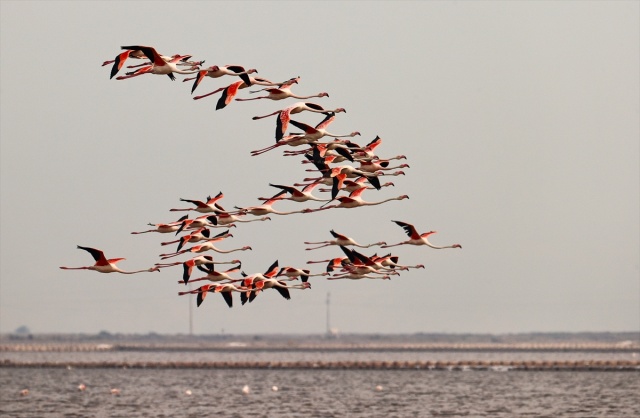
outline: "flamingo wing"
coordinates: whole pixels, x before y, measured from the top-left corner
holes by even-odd
[[[403,228],[408,236],[412,239],[420,239],[420,235],[416,230],[414,226],[410,224],[404,222],[392,220],[395,223]]]
[[[265,277],[270,278],[276,275],[278,271],[278,260],[276,260],[267,270],[264,274]]]
[[[288,300],[290,300],[290,294],[289,290],[283,282],[279,281],[278,282],[278,283],[286,287],[274,286],[274,287],[278,292],[283,297]]]
[[[234,83],[233,83],[225,88],[221,96],[218,101],[216,106],[216,110],[222,109],[228,105],[234,98],[237,94],[239,88],[241,84],[247,83],[243,81],[239,81]]]
[[[84,250],[90,253],[96,262],[96,265],[107,265],[108,261],[104,255],[104,253],[100,250],[94,248],[79,246],[81,245],[77,245],[77,248],[80,249]]]

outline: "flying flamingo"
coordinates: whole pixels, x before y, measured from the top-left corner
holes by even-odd
[[[374,160],[360,161],[360,165],[359,169],[366,172],[370,172],[389,171],[394,169],[403,168],[410,168],[408,164],[401,164],[397,166],[389,166],[391,159],[383,160]],[[393,159],[401,159],[406,157],[402,155],[392,158]]]
[[[321,199],[314,196],[310,193],[321,183],[316,182],[305,186],[303,189],[299,190],[292,186],[278,185],[269,183],[270,186],[283,190],[289,193],[291,197],[286,197],[280,198],[283,200],[291,200],[297,202],[304,202],[312,200],[315,201],[330,201],[327,199]],[[271,198],[267,198],[259,197],[258,199],[263,200],[267,200]]]
[[[396,200],[401,200],[410,198],[408,195],[403,195],[391,198],[385,199],[381,201],[375,202],[367,202],[363,200],[360,196],[362,192],[366,190],[366,187],[361,187],[363,188],[358,189],[351,193],[348,197],[343,196],[335,198],[341,202],[336,205],[325,206],[315,209],[304,209],[305,213],[309,213],[334,208],[354,208],[364,206],[370,206],[382,204],[389,201]]]
[[[395,223],[404,229],[406,234],[410,237],[410,239],[396,244],[382,246],[382,248],[387,248],[406,244],[413,245],[425,245],[432,248],[436,249],[455,248],[462,248],[460,244],[456,244],[445,246],[436,246],[432,244],[428,241],[428,236],[433,234],[438,231],[430,231],[425,233],[419,234],[413,225],[404,222],[392,220]]]
[[[283,138],[275,143],[274,145],[258,150],[251,151],[251,155],[254,156],[264,153],[284,145],[295,146],[306,144],[312,144],[317,143],[319,139],[325,136],[335,137],[333,138],[353,137],[361,134],[356,131],[346,134],[341,135],[329,133],[326,129],[335,119],[336,114],[332,112],[328,112],[326,117],[315,128],[305,124],[292,120],[289,122],[306,131],[302,134],[295,133]]]
[[[238,248],[231,250],[221,250],[215,247],[213,243],[221,240],[228,237],[232,237],[231,234],[226,233],[222,236],[217,236],[213,238],[209,239],[202,244],[197,245],[183,250],[178,251],[174,253],[166,254],[161,254],[161,259],[166,259],[182,254],[189,252],[194,253],[202,253],[211,250],[220,253],[229,253],[237,251],[243,251],[253,249],[249,246]]]
[[[335,199],[337,193],[342,187],[343,183],[328,182],[328,180],[335,177],[346,179],[364,176],[371,185],[378,190],[382,187],[378,178],[378,176],[383,172],[370,173],[357,169],[349,165],[343,165],[331,168],[328,165],[323,158],[321,158],[317,155],[310,156],[305,153],[305,157],[316,166],[317,170],[322,173],[322,177],[320,179],[324,179],[324,184],[331,184],[333,188],[332,191],[332,199]],[[319,179],[309,178],[305,178],[304,181],[318,181]],[[305,170],[308,171],[315,171],[313,170]]]
[[[154,224],[150,223],[147,225],[156,227],[150,230],[135,232],[131,232],[131,234],[139,234],[155,232],[160,233],[167,233],[176,232],[180,227],[181,222],[187,219],[189,215],[184,215],[186,216],[181,217],[177,222],[165,224],[165,223]]]
[[[216,110],[223,109],[233,101],[239,90],[246,88],[253,84],[257,84],[274,86],[276,84],[265,79],[259,78],[249,77],[251,84],[248,85],[245,81],[239,81],[206,94],[194,97],[193,100],[198,100],[217,93],[221,91],[223,92],[216,105]],[[237,99],[240,101],[243,99]]]
[[[217,215],[218,225],[231,225],[236,222],[246,223],[247,222],[262,221],[271,220],[271,218],[267,216],[256,218],[248,219],[244,219],[240,218],[241,215],[232,214],[228,213],[221,213]]]
[[[309,102],[298,102],[293,105],[281,110],[262,116],[255,116],[251,119],[256,120],[272,116],[277,115],[277,123],[275,136],[276,140],[281,140],[287,130],[291,115],[305,111],[328,114],[330,112],[337,113],[346,112],[345,108],[338,108],[331,110],[325,109],[321,106],[317,104]]]
[[[365,176],[361,176],[354,180],[343,180],[343,187],[340,189],[350,193],[360,188],[365,187],[370,191],[376,188],[372,186],[364,186],[363,183],[368,180]],[[395,186],[393,182],[387,182],[379,186],[383,187]],[[321,188],[318,190],[321,192],[331,192],[333,189]]]
[[[205,228],[201,228],[187,235],[183,236],[179,239],[174,241],[162,242],[161,245],[169,245],[178,242],[179,244],[176,251],[180,251],[183,246],[188,243],[194,243],[202,241],[206,241],[211,239],[220,237],[225,238],[230,235],[228,230],[224,232],[220,233],[214,237],[210,237],[210,230]]]
[[[215,285],[206,284],[195,290],[182,292],[177,293],[180,295],[197,294],[197,306],[199,307],[205,299],[208,292],[221,293],[227,305],[231,308],[233,304],[231,293],[232,291],[241,292],[241,298],[243,295],[243,302],[246,301],[247,296],[246,295],[251,289],[240,287],[236,287],[235,285],[228,283],[229,284]]]
[[[207,273],[206,276],[191,280],[191,282],[201,281],[206,280],[213,282],[219,282],[225,280],[227,280],[231,282],[236,281],[240,281],[243,279],[235,279],[229,276],[229,274],[237,272],[241,270],[241,264],[239,264],[225,271],[221,272],[215,271],[213,265],[208,269],[200,269]],[[186,285],[189,281],[189,277],[185,277],[187,278],[183,278],[183,281],[178,283],[184,282]]]
[[[239,101],[249,101],[263,99],[268,99],[276,101],[285,99],[291,97],[291,98],[304,99],[327,97],[329,97],[328,93],[324,92],[312,95],[306,96],[300,96],[295,94],[290,91],[291,87],[295,83],[291,83],[278,88],[268,88],[264,89],[268,94],[264,96],[260,96],[252,98],[240,99],[236,99]],[[296,79],[295,84],[298,84]]]
[[[210,227],[217,226],[218,222],[218,218],[214,215],[205,215],[192,219],[186,219],[181,222],[179,227],[175,235],[177,235],[184,229],[189,229],[187,228],[195,229],[205,227]]]
[[[157,266],[147,269],[135,271],[126,271],[122,270],[115,265],[126,258],[121,258],[107,259],[104,255],[103,251],[94,248],[79,246],[76,248],[84,250],[90,253],[96,262],[93,266],[75,267],[69,267],[61,266],[60,269],[71,270],[91,270],[103,273],[111,273],[115,272],[125,274],[134,274],[144,272],[160,271]]]
[[[304,282],[298,285],[288,285],[282,281],[274,278],[267,278],[253,282],[253,290],[249,296],[249,302],[252,302],[260,291],[263,291],[267,289],[275,289],[284,299],[290,300],[290,294],[289,289],[307,289],[311,288],[310,282]]]
[[[385,272],[388,274],[400,274],[394,269],[383,265],[373,257],[368,257],[355,250],[347,248],[341,245],[341,249],[349,259],[350,263],[348,264],[343,264],[343,270],[354,273],[361,274],[378,273]],[[397,270],[405,270],[405,268],[400,268]]]
[[[323,260],[311,261],[307,261],[307,264],[322,263],[328,263],[326,267],[326,272],[331,272],[338,268],[342,267],[343,263],[347,262],[349,261],[347,257],[338,257],[333,259]]]
[[[225,75],[238,76],[248,85],[252,84],[248,74],[257,73],[256,69],[245,70],[244,67],[237,65],[229,65],[219,66],[215,65],[206,69],[195,71],[199,74],[195,77],[191,77],[181,80],[184,82],[192,80],[195,80],[191,90],[192,94],[205,77],[218,78]]]
[[[351,238],[345,235],[337,233],[333,230],[329,230],[331,234],[335,239],[327,241],[315,242],[303,242],[308,245],[313,245],[322,244],[316,247],[306,248],[306,250],[312,250],[328,246],[336,245],[341,246],[353,246],[363,248],[368,248],[374,246],[386,245],[386,242],[378,242],[366,245],[359,244]]]
[[[287,191],[283,190],[265,201],[262,205],[256,206],[244,207],[246,208],[235,207],[242,213],[249,213],[255,216],[260,216],[268,214],[286,215],[299,213],[303,213],[305,210],[296,211],[284,212],[273,210],[272,205],[277,201],[282,199],[282,195]]]
[[[163,263],[154,264],[160,268],[173,266],[181,264],[183,265],[183,280],[186,285],[192,273],[194,267],[199,267],[204,265],[211,266],[215,264],[236,264],[240,263],[240,260],[232,260],[228,262],[215,262],[212,256],[208,255],[198,256],[183,262]]]
[[[352,280],[367,279],[376,279],[389,280],[391,279],[389,275],[380,276],[368,274],[361,274],[353,272],[349,272],[340,275],[336,275],[327,278],[327,280],[348,279]]]
[[[308,281],[308,277],[321,276],[326,276],[330,273],[326,272],[313,274],[307,269],[302,269],[289,266],[285,266],[287,267],[282,267],[276,276],[277,277],[283,276],[287,277],[291,280],[296,280],[299,276],[303,283]]]
[[[375,261],[386,267],[394,268],[398,268],[403,270],[425,268],[424,264],[412,265],[414,266],[408,265],[402,265],[398,264],[399,257],[391,255],[392,254],[388,254],[384,256],[376,256],[372,257]]]
[[[220,208],[216,206],[216,202],[222,199],[224,195],[221,191],[214,197],[208,196],[206,202],[198,200],[193,200],[180,198],[180,201],[192,203],[197,207],[193,208],[175,208],[169,210],[171,211],[194,211],[205,214],[208,213],[216,213]]]
[[[147,56],[152,63],[153,64],[139,69],[139,70],[125,76],[120,76],[115,79],[121,80],[138,76],[147,73],[151,74],[168,75],[173,81],[175,79],[174,73],[183,74],[192,74],[198,72],[198,69],[182,70],[178,68],[177,63],[189,56],[178,56],[167,62],[162,57],[153,47],[145,46],[122,46],[122,50],[140,50]]]

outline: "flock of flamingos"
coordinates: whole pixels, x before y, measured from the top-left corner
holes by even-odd
[[[353,248],[387,248],[404,245],[422,245],[436,249],[461,248],[459,244],[439,246],[433,244],[427,239],[437,231],[420,232],[410,223],[393,220],[410,239],[390,245],[380,242],[363,245],[351,238],[333,230],[329,231],[333,239],[316,242],[305,242],[307,251],[329,246],[338,246],[342,252],[337,258],[306,262],[327,264],[324,271],[313,273],[309,269],[291,266],[280,267],[277,260],[263,273],[245,274],[240,260],[219,261],[209,254],[252,250],[249,246],[225,250],[214,246],[232,236],[229,229],[241,223],[270,220],[269,215],[305,214],[332,209],[352,209],[364,206],[379,205],[392,200],[408,199],[407,194],[379,201],[365,201],[362,196],[365,192],[395,185],[391,182],[381,183],[380,177],[404,175],[399,169],[409,167],[406,163],[392,167],[392,160],[407,159],[402,155],[383,160],[374,153],[383,140],[378,136],[364,146],[350,140],[361,133],[334,134],[326,130],[339,114],[347,111],[343,108],[327,109],[316,103],[301,101],[266,115],[254,116],[253,120],[276,116],[275,144],[250,152],[253,157],[281,147],[296,148],[284,151],[284,156],[301,156],[304,163],[314,166],[317,176],[292,185],[268,184],[278,191],[272,196],[258,198],[263,204],[226,210],[220,203],[224,196],[222,192],[204,200],[180,199],[186,207],[169,209],[173,211],[195,212],[192,219],[188,214],[173,222],[150,225],[152,229],[131,233],[136,234],[150,233],[175,234],[176,239],[161,242],[163,246],[176,245],[175,251],[159,255],[162,261],[147,269],[136,271],[124,271],[116,265],[125,258],[107,258],[101,250],[83,246],[76,247],[88,252],[96,262],[92,266],[59,268],[69,270],[93,270],[98,272],[131,274],[156,271],[182,265],[182,277],[179,283],[208,282],[197,289],[178,293],[182,295],[196,294],[198,307],[209,292],[220,293],[229,307],[233,305],[232,292],[238,292],[242,303],[251,302],[263,291],[274,288],[286,299],[290,299],[290,289],[310,289],[309,277],[326,275],[328,280],[345,279],[387,279],[403,270],[425,268],[423,264],[412,266],[398,264],[399,257],[391,253],[384,255],[366,255]],[[147,74],[166,75],[173,81],[176,74],[192,75],[181,81],[194,81],[191,90],[192,94],[206,77],[217,78],[224,76],[239,77],[237,82],[193,98],[198,100],[221,92],[215,109],[223,109],[234,101],[301,99],[328,97],[324,92],[309,96],[296,95],[291,90],[300,80],[299,76],[279,83],[250,75],[258,72],[235,65],[202,67],[204,61],[194,62],[189,55],[164,56],[150,46],[122,46],[123,51],[113,60],[104,62],[103,66],[112,64],[110,78],[115,77],[129,60],[141,60],[142,64],[127,66],[133,70],[115,78],[123,80]],[[287,212],[278,211],[272,207],[283,199],[301,203],[323,202],[320,206]],[[317,113],[323,118],[315,127],[290,118],[304,111]],[[253,97],[236,98],[240,90],[248,88]],[[203,277],[193,278],[194,267],[204,273]],[[168,260],[182,255],[194,257],[181,261]],[[286,133],[290,125],[303,132]],[[216,266],[224,264],[233,266],[225,271]],[[213,233],[216,228],[225,228],[223,232]],[[299,278],[301,284],[291,284]],[[323,195],[313,195],[313,190]]]

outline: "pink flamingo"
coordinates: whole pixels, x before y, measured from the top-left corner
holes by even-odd
[[[107,259],[102,251],[94,248],[79,246],[76,248],[84,250],[90,253],[96,262],[93,266],[71,267],[61,266],[60,269],[71,270],[91,270],[103,273],[113,273],[115,272],[123,274],[134,274],[144,272],[160,271],[157,266],[147,269],[135,271],[126,271],[122,270],[115,265],[126,258],[121,258]]]
[[[216,202],[222,199],[224,195],[221,191],[214,197],[208,196],[206,202],[198,200],[193,200],[180,198],[180,201],[192,203],[197,207],[193,208],[175,208],[169,210],[171,211],[194,211],[205,214],[208,213],[214,213],[221,209],[216,204]]]
[[[358,189],[353,192],[347,197],[342,196],[335,198],[341,202],[336,205],[325,206],[317,209],[305,209],[304,212],[309,213],[334,208],[354,208],[364,206],[369,206],[378,205],[394,200],[401,200],[410,198],[408,195],[403,195],[386,199],[376,202],[367,202],[361,199],[361,195],[364,190],[366,190],[366,187],[361,187],[363,188]]]
[[[240,263],[240,260],[233,260],[226,262],[218,262],[214,261],[212,256],[208,255],[198,256],[188,260],[184,261],[169,263],[156,263],[155,265],[161,268],[173,266],[183,264],[183,280],[186,284],[192,273],[194,267],[207,266],[212,266],[215,264],[236,264]]]
[[[248,85],[252,84],[248,74],[257,73],[256,69],[245,70],[244,67],[237,65],[229,65],[219,66],[215,65],[205,69],[197,71],[198,75],[195,77],[186,78],[181,81],[185,82],[191,80],[195,80],[191,90],[192,94],[205,77],[218,78],[225,75],[238,76]]]
[[[201,281],[206,280],[213,282],[220,282],[224,280],[228,280],[229,282],[240,281],[243,279],[235,279],[230,276],[230,274],[240,271],[241,267],[241,263],[225,271],[221,272],[215,271],[215,270],[212,264],[209,269],[200,269],[208,274],[206,276],[191,280],[191,282]],[[186,278],[183,277],[183,281],[177,283],[183,283],[187,284],[190,278]]]
[[[304,244],[311,245],[315,245],[322,244],[316,247],[306,248],[306,250],[312,250],[328,246],[336,245],[341,246],[353,246],[363,248],[368,248],[374,246],[386,245],[386,242],[378,242],[366,245],[359,244],[353,239],[345,235],[337,233],[333,230],[329,230],[331,234],[335,239],[327,241],[313,242],[304,242]]]
[[[382,248],[387,248],[406,244],[413,245],[425,245],[432,248],[436,249],[455,248],[462,248],[460,244],[456,244],[445,246],[436,246],[432,244],[428,241],[428,237],[438,231],[430,231],[422,234],[418,233],[414,226],[410,224],[404,222],[392,220],[395,223],[404,229],[405,233],[410,237],[410,239],[396,244],[382,246]]]
[[[140,50],[147,56],[152,63],[151,65],[143,67],[133,73],[129,73],[125,76],[120,76],[115,79],[120,80],[126,79],[149,73],[149,74],[168,75],[171,80],[175,80],[174,73],[183,74],[192,74],[198,72],[198,69],[182,70],[178,68],[177,63],[190,56],[187,55],[174,57],[169,62],[165,61],[162,57],[153,47],[145,46],[123,46],[122,49],[127,50]]]
[[[285,276],[291,280],[295,280],[300,276],[302,283],[307,282],[309,277],[320,276],[326,276],[330,273],[326,272],[313,274],[307,269],[302,269],[290,266],[286,266],[281,268],[276,277]]]
[[[316,201],[330,201],[327,199],[321,199],[316,197],[311,194],[314,189],[321,183],[316,182],[310,184],[299,190],[292,186],[278,185],[269,183],[270,186],[283,190],[290,194],[290,197],[286,197],[280,198],[283,200],[289,200],[297,202]],[[267,198],[259,197],[258,199],[263,200],[267,200],[271,198]]]
[[[307,264],[324,263],[328,263],[326,267],[326,272],[331,272],[338,268],[339,268],[345,263],[349,261],[347,257],[338,257],[336,258],[324,260],[308,261],[307,260]]]
[[[181,222],[187,219],[189,215],[185,215],[176,222],[166,224],[164,223],[155,224],[149,223],[148,226],[154,226],[155,228],[150,230],[135,232],[131,232],[131,234],[139,234],[156,232],[159,233],[167,233],[176,232],[180,227]]]
[[[346,112],[345,108],[338,108],[331,110],[325,109],[321,106],[317,104],[309,102],[298,102],[291,106],[263,116],[255,116],[251,119],[256,120],[276,115],[278,115],[275,136],[276,140],[281,140],[287,130],[291,115],[305,111],[328,114],[330,112],[337,113]]]

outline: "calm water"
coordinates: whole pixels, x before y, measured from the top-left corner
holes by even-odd
[[[523,417],[640,417],[640,372],[508,371],[346,370],[184,370],[25,368],[0,368],[0,417],[346,417]],[[241,390],[247,384],[251,392],[245,396]],[[113,387],[121,390],[119,395],[110,394]],[[80,383],[86,384],[86,391],[77,390]],[[23,396],[19,391],[29,388],[29,395]]]

